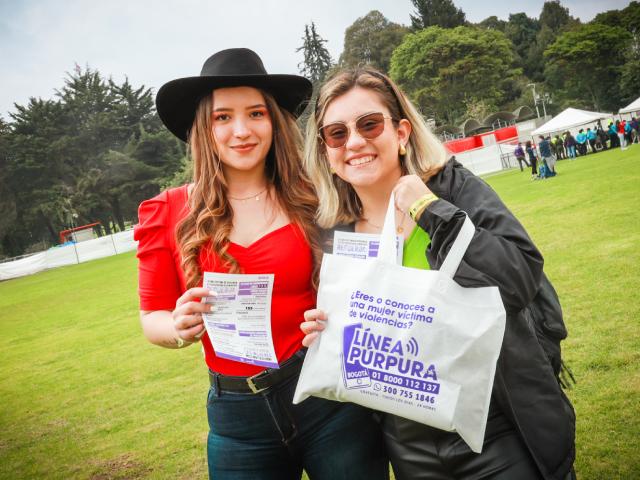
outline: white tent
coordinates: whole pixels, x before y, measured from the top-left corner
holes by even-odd
[[[640,111],[640,97],[639,97],[631,103],[625,107],[621,108],[619,111],[620,114],[630,113],[634,113]]]
[[[568,108],[547,122],[531,132],[531,135],[540,135],[555,132],[559,132],[568,130],[572,128],[596,122],[598,120],[612,117],[611,113],[596,112],[581,110],[572,108]]]

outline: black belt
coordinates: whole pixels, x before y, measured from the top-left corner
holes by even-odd
[[[286,361],[277,369],[269,368],[255,375],[249,377],[235,376],[226,376],[209,370],[209,374],[210,384],[222,391],[238,393],[248,393],[257,394],[299,373],[301,369],[303,360],[306,353],[306,349],[301,349]]]

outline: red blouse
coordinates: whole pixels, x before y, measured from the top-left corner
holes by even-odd
[[[304,311],[315,306],[315,294],[311,286],[313,263],[312,253],[301,229],[297,225],[289,224],[263,236],[247,247],[231,242],[227,251],[237,260],[242,273],[251,274],[274,273],[274,280],[271,311],[271,325],[275,351],[280,365],[301,347],[302,333],[299,328]],[[140,310],[174,310],[176,301],[186,289],[184,274],[180,266],[181,260],[175,237],[176,224],[188,213],[187,185],[165,191],[153,198],[142,202],[139,208],[139,222],[134,231],[134,237],[138,242]],[[206,363],[210,369],[225,375],[252,376],[265,368],[217,357],[206,332],[202,339]],[[228,272],[216,255],[203,251],[199,263],[202,272]]]

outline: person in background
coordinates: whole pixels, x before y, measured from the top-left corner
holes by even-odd
[[[528,168],[530,166],[525,157],[525,153],[523,149],[521,141],[520,143],[519,141],[514,151],[514,155],[515,155],[517,161],[518,161],[521,172],[523,171],[523,161]]]
[[[563,143],[559,135],[556,135],[551,138],[551,141],[552,149],[555,155],[558,160],[564,158],[562,150],[563,150]]]
[[[591,129],[592,128],[587,128],[586,137],[592,153],[593,153],[597,152],[595,147],[597,135],[596,131]]]
[[[140,314],[144,334],[152,344],[174,349],[201,343],[210,383],[207,402],[208,427],[207,448],[209,478],[216,480],[300,480],[304,468],[310,479],[387,480],[389,469],[380,428],[370,411],[356,405],[311,398],[297,406],[291,403],[305,352],[299,327],[304,312],[315,305],[320,236],[314,218],[318,203],[315,191],[301,164],[301,136],[294,117],[311,97],[312,83],[298,75],[269,75],[255,51],[235,48],[218,52],[206,60],[199,76],[171,80],[159,89],[156,101],[158,115],[171,133],[188,144],[194,171],[193,183],[165,191],[140,205],[139,221],[134,234],[138,241]],[[269,332],[251,324],[248,332],[272,342],[275,366],[268,368],[260,361],[265,353],[255,349],[244,352],[244,345],[234,345],[232,351],[217,351],[203,324],[203,314],[219,309],[216,294],[203,286],[205,272],[260,274],[273,274]],[[243,327],[230,322],[219,329],[232,344],[228,331]],[[179,407],[192,413],[198,406],[183,404]],[[188,368],[193,362],[175,358]],[[172,446],[178,456],[180,446]]]
[[[607,143],[609,139],[609,135],[604,130],[601,125],[600,125],[596,131],[596,151],[606,150],[607,148]]]
[[[624,134],[627,147],[628,146],[632,144],[632,129],[633,131],[631,124],[625,120],[623,120],[624,126]]]
[[[620,147],[622,151],[626,150],[627,146],[625,136],[625,124],[624,120],[622,121],[616,120],[615,125],[615,129],[617,133],[618,141]]]
[[[575,160],[576,156],[576,140],[573,136],[568,130],[564,135],[565,136],[565,140],[564,142],[567,149],[568,154],[568,158],[572,160]]]
[[[545,164],[546,168],[548,168],[549,172],[547,172],[546,176],[553,176],[556,174],[555,167],[556,160],[552,152],[550,140],[542,135],[539,135],[538,150],[540,154],[541,161]]]
[[[558,153],[562,159],[566,159],[567,157],[567,153],[565,143],[563,136],[559,135],[556,135],[558,148]]]
[[[633,143],[637,143],[636,144],[640,142],[639,136],[640,132],[640,126],[638,121],[636,117],[632,117],[631,121],[629,122],[631,126],[632,132],[632,137]]]
[[[580,155],[583,156],[587,154],[587,137],[585,133],[584,134],[584,129],[580,129],[578,134],[576,135],[575,139],[576,143],[576,147]]]
[[[618,131],[617,127],[617,123],[610,122],[608,126],[608,131],[610,143],[609,148],[615,148],[620,146],[620,141],[617,132]]]
[[[499,288],[507,313],[503,345],[497,367],[482,453],[474,454],[456,432],[444,431],[390,414],[381,414],[382,425],[396,480],[465,480],[469,479],[518,480],[563,480],[570,477],[574,453],[574,415],[571,405],[562,392],[549,359],[535,335],[527,308],[544,280],[542,257],[522,226],[489,186],[448,155],[442,144],[432,134],[418,111],[389,77],[369,67],[339,71],[320,88],[317,102],[307,125],[305,167],[319,194],[318,224],[326,229],[328,239],[336,229],[380,235],[391,192],[395,194],[396,230],[405,240],[403,266],[421,269],[440,268],[467,215],[476,228],[454,280],[464,287],[493,285]],[[301,328],[306,333],[305,344],[310,344],[324,327],[320,320],[332,321],[324,312],[314,309],[306,312]]]
[[[600,124],[599,125],[598,123],[596,144],[597,150],[605,150],[609,149],[607,143],[609,139],[609,137],[607,133]]]
[[[532,178],[537,178],[537,159],[535,149],[531,141],[526,141],[525,146],[525,150],[529,158],[529,162],[531,166],[531,172]]]

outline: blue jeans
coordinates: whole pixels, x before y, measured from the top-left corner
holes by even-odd
[[[298,405],[291,404],[298,376],[294,377],[260,394],[242,394],[217,391],[212,385],[208,395],[207,410],[210,430],[207,445],[209,477],[215,480],[299,480],[304,469],[311,480],[388,480],[389,466],[380,428],[370,411],[354,404],[342,403],[311,397]]]

